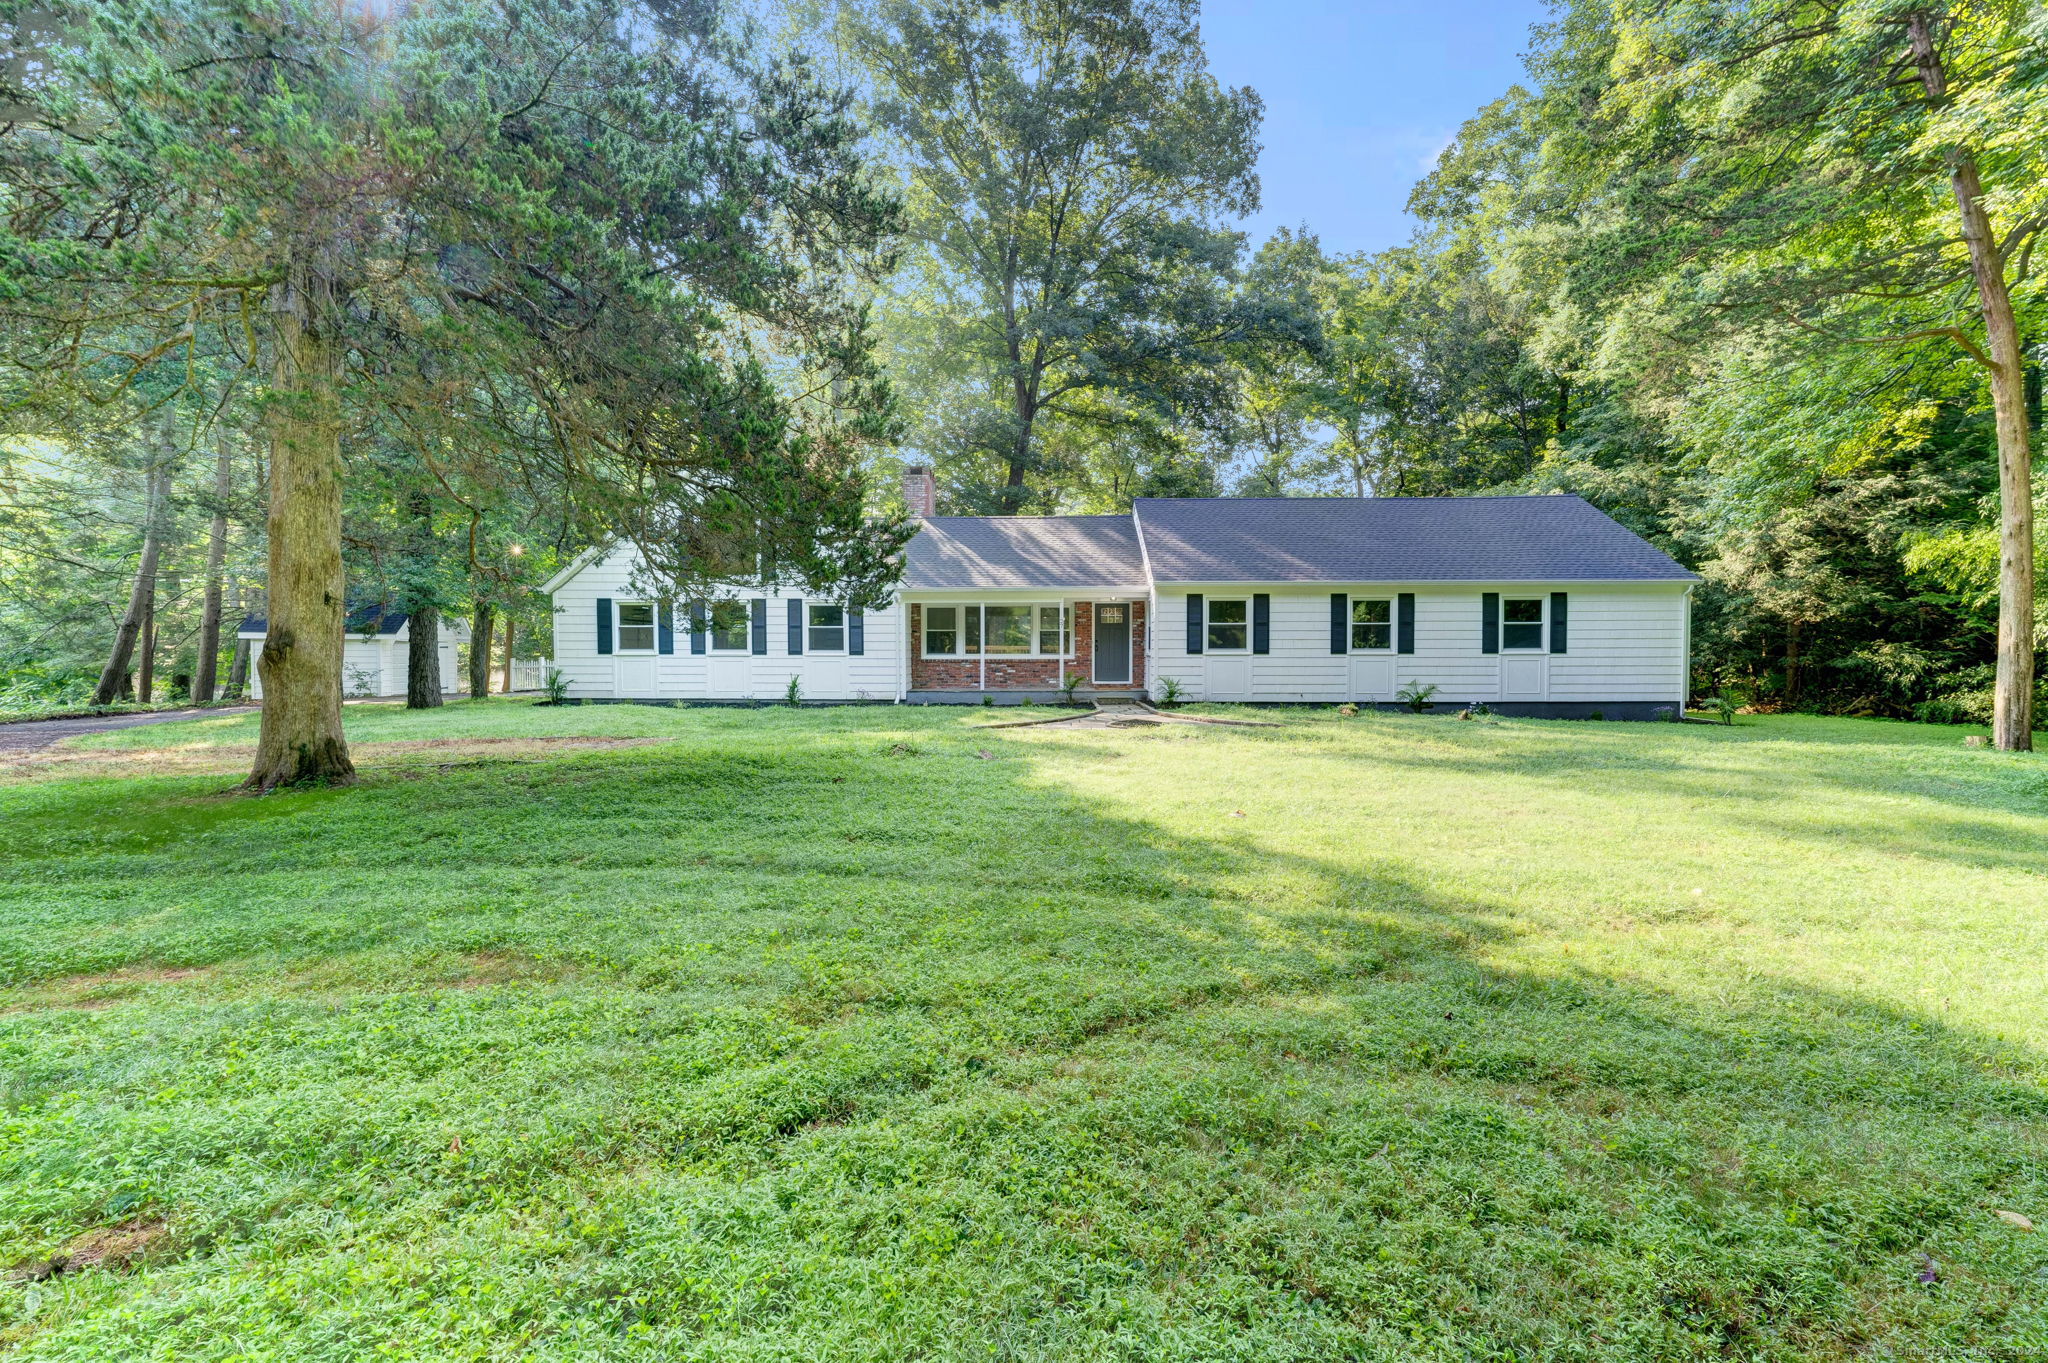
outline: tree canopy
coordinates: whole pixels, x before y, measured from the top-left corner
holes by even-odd
[[[130,692],[153,658],[206,636],[199,599],[267,590],[274,630],[263,676],[276,697],[256,782],[346,773],[331,702],[343,574],[421,607],[546,628],[528,593],[544,567],[596,540],[632,540],[665,591],[769,573],[862,601],[882,591],[907,527],[886,514],[898,458],[934,464],[948,511],[1116,511],[1139,495],[1580,493],[1699,571],[1694,686],[1757,704],[1990,721],[2000,745],[2025,747],[2040,712],[2036,441],[2044,315],[2035,255],[2048,212],[2048,18],[2020,0],[1562,0],[1531,34],[1527,80],[1477,111],[1410,196],[1414,239],[1374,254],[1334,255],[1313,222],[1253,246],[1238,224],[1259,205],[1260,96],[1211,75],[1194,0],[792,0],[772,33],[700,0],[142,1],[120,5],[0,4],[17,56],[0,76],[0,374],[12,505],[0,506],[0,579],[48,599],[0,606],[9,676],[76,674]]]
[[[890,430],[889,391],[871,363],[864,316],[845,286],[879,264],[896,208],[863,174],[843,96],[820,86],[801,64],[762,57],[715,6],[653,0],[481,1],[365,8],[310,0],[138,0],[138,4],[38,6],[42,57],[6,97],[27,115],[0,135],[7,357],[25,403],[105,405],[168,370],[187,388],[224,363],[256,375],[251,406],[268,445],[266,708],[253,784],[348,777],[338,714],[343,494],[348,459],[400,448],[444,489],[519,484],[559,503],[580,533],[638,538],[655,568],[687,581],[751,562],[871,594],[898,532],[863,517],[859,449]]]

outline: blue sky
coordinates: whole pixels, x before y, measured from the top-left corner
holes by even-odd
[[[1204,0],[1202,25],[1210,66],[1218,80],[1229,86],[1251,85],[1267,103],[1260,163],[1263,211],[1245,224],[1255,248],[1275,227],[1308,224],[1331,253],[1381,249],[1406,242],[1414,225],[1403,210],[1409,190],[1467,117],[1526,76],[1520,63],[1530,25],[1548,17],[1544,0]]]

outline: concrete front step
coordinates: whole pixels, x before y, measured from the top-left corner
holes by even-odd
[[[990,690],[912,689],[905,699],[912,704],[949,704],[981,705],[985,695],[996,705],[1017,705],[1027,699],[1034,705],[1060,704],[1065,700],[1061,692],[1052,689]],[[1135,704],[1145,699],[1141,691],[1114,691],[1083,688],[1076,691],[1074,699],[1078,703],[1122,703]]]

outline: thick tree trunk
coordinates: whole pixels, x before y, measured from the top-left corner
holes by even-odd
[[[1030,449],[1033,431],[1031,418],[1022,414],[1023,405],[1020,398],[1019,427],[1009,456],[1002,511],[1007,514],[1016,514],[1025,501],[1024,481],[1030,460]]]
[[[155,620],[156,582],[152,578],[145,601],[140,637],[136,687],[136,698],[139,704],[148,705],[154,702],[154,670],[156,646],[156,624]]]
[[[1018,514],[1028,495],[1024,484],[1032,461],[1032,448],[1038,404],[1039,383],[1035,370],[1030,375],[1020,372],[1013,377],[1013,411],[1017,426],[1008,462],[1002,509],[1005,514]],[[1014,343],[1011,350],[1016,354]]]
[[[439,708],[444,702],[440,664],[440,613],[437,607],[427,606],[410,611],[407,656],[407,709]]]
[[[238,638],[232,653],[224,695],[226,699],[240,700],[247,691],[251,649],[250,641]]]
[[[503,693],[510,695],[513,690],[514,669],[513,665],[515,637],[515,621],[508,612],[505,622],[503,668]]]
[[[408,709],[439,708],[444,702],[440,662],[440,610],[432,600],[422,604],[417,601],[409,603],[406,703]],[[412,493],[410,508],[415,524],[413,553],[415,569],[431,582],[433,576],[429,569],[435,553],[432,501],[423,487]]]
[[[226,682],[222,692],[224,699],[241,700],[247,692],[251,654],[250,642],[239,637],[239,623],[248,613],[246,596],[241,583],[236,582],[230,614],[238,624],[237,635],[230,659]]]
[[[2025,362],[2024,395],[2029,430],[2037,439],[2041,429],[2043,414],[2043,384],[2040,364],[2031,356],[2037,347],[2037,340],[2031,339],[2023,343],[2022,349]]]
[[[1799,639],[1800,623],[1797,619],[1787,623],[1785,653],[1785,702],[1788,707],[1797,703],[1799,692]]]
[[[92,696],[93,705],[109,705],[129,691],[127,679],[135,649],[153,605],[154,587],[160,550],[161,508],[167,489],[169,472],[166,464],[153,463],[145,475],[145,516],[143,544],[127,607],[117,629],[115,639]]]
[[[304,782],[347,783],[355,779],[341,724],[344,574],[341,556],[341,452],[336,378],[340,359],[339,348],[323,327],[322,298],[307,298],[303,275],[277,316],[276,405],[271,417],[268,531],[267,634],[259,661],[264,696],[258,750],[247,785],[258,792]]]
[[[214,489],[215,505],[209,529],[204,596],[198,644],[198,656],[191,697],[195,703],[205,704],[215,698],[222,609],[223,580],[227,524],[225,509],[231,486],[230,448],[226,436],[217,435],[218,443]]]
[[[1952,147],[1946,155],[1985,330],[1985,355],[1994,407],[2001,504],[1998,630],[1993,711],[1993,743],[2002,750],[2029,750],[2032,746],[2034,663],[2034,534],[2025,366],[2002,257],[1986,210],[1977,162],[1967,150]],[[1947,103],[1946,78],[1925,13],[1914,13],[1908,20],[1913,55],[1931,105]]]
[[[2033,497],[2024,361],[2003,267],[1982,202],[1982,190],[1973,159],[1959,156],[1952,159],[1952,178],[1971,258],[1985,330],[1998,452],[2001,514],[2000,533],[1999,611],[1992,739],[1999,749],[2024,751],[2032,748],[2035,610]]]
[[[479,601],[473,604],[471,624],[471,648],[468,667],[469,693],[472,699],[484,699],[489,692],[492,638],[495,620],[492,607],[486,602]]]

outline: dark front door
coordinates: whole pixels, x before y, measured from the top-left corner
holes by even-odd
[[[1092,648],[1093,658],[1093,681],[1099,684],[1128,684],[1132,677],[1130,606],[1124,603],[1099,603],[1094,607]]]

